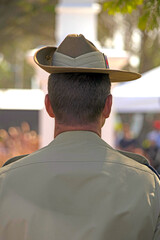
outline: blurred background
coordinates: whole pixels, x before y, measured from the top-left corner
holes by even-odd
[[[160,172],[160,67],[160,2],[157,0],[113,0],[107,1],[83,0],[0,0],[0,117],[0,166],[2,166],[6,160],[17,155],[28,154],[49,143],[53,138],[54,121],[48,117],[44,109],[44,97],[47,90],[47,73],[37,68],[33,61],[33,56],[36,50],[45,45],[52,45],[57,46],[64,38],[67,34],[74,33],[78,34],[82,33],[108,56],[110,68],[130,70],[142,73],[142,78],[133,82],[117,84],[113,84],[112,91],[114,97],[113,112],[110,118],[103,127],[102,134],[103,139],[114,147],[133,152],[146,156],[154,167]]]

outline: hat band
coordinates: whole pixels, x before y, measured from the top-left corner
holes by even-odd
[[[56,52],[53,54],[52,63],[53,66],[73,67],[90,68],[106,68],[106,63],[104,57],[104,56],[101,52],[97,51],[95,51],[90,53],[84,54],[75,58],[73,58],[58,52]]]

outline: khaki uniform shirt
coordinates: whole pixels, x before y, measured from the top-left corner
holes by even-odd
[[[134,154],[120,152],[112,148],[97,135],[93,132],[81,131],[74,131],[60,134],[47,146],[34,153],[0,169],[0,240],[160,240],[160,182],[156,174],[144,165],[148,162],[144,158]]]

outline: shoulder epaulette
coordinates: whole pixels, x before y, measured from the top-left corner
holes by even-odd
[[[151,166],[149,162],[144,156],[130,152],[119,150],[117,150],[117,151],[126,156],[146,166],[153,172],[155,173],[159,180],[160,180],[160,176],[158,172],[154,169],[155,168]]]
[[[4,163],[2,167],[3,167],[14,162],[19,160],[24,157],[28,156],[30,154],[25,154],[27,155],[22,155],[14,157],[8,160]]]

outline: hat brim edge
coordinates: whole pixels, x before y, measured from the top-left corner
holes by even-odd
[[[76,68],[67,67],[49,66],[42,65],[36,62],[39,66],[40,67],[44,70],[50,74],[55,73],[96,73],[105,74],[109,74],[110,81],[113,82],[122,82],[135,80],[141,77],[141,74],[138,73],[121,70],[108,69],[92,68],[93,69],[87,68],[80,68],[76,67]]]
[[[54,49],[54,52],[57,48],[56,47],[52,47],[48,46],[49,47],[44,47],[40,49],[35,53],[33,58],[34,58],[35,63],[41,68],[50,74],[55,73],[92,73],[109,74],[110,82],[122,82],[135,80],[141,77],[141,74],[124,70],[109,69],[99,68],[88,68],[72,67],[56,66],[52,66],[40,64],[37,58],[37,53],[42,50],[44,51],[46,49]]]

